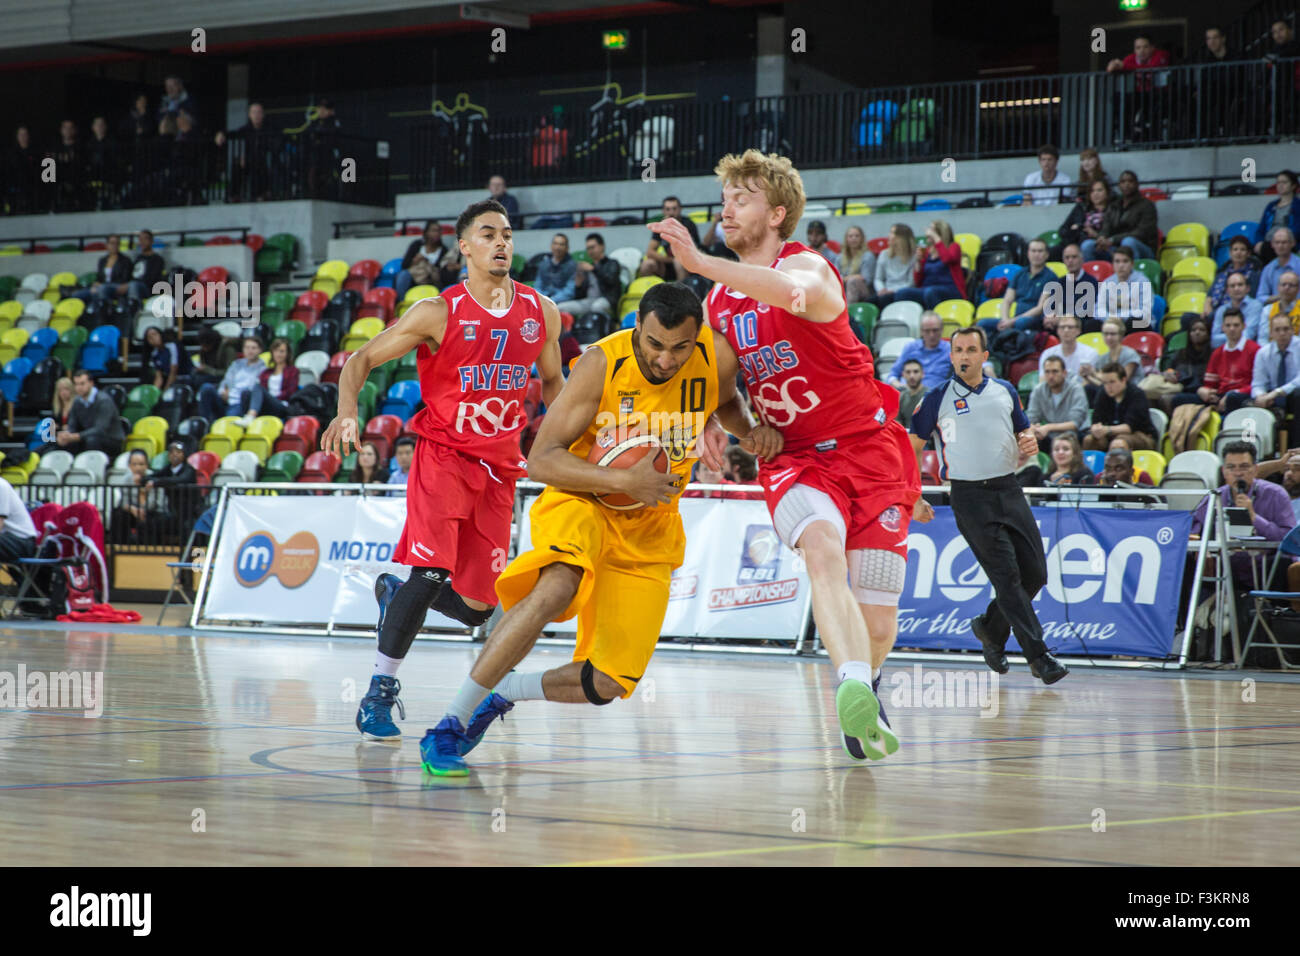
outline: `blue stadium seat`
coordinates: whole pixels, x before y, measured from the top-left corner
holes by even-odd
[[[23,348],[21,353],[22,357],[30,359],[34,364],[46,358],[58,341],[59,333],[47,327],[36,330]]]
[[[10,403],[16,403],[20,394],[23,381],[31,371],[34,362],[26,358],[20,357],[12,360],[4,366],[3,372],[0,376],[0,391]]]
[[[1004,278],[1009,282],[1013,282],[1018,275],[1026,267],[1013,263],[1005,263],[993,267],[984,276],[984,280]]]
[[[952,204],[948,200],[936,198],[923,201],[916,208],[917,211],[933,210],[947,210],[952,208]]]
[[[38,423],[27,443],[27,449],[34,451],[46,443],[45,436],[49,435],[53,436],[56,432],[57,428],[57,424],[55,418],[45,418]]]
[[[395,287],[395,280],[401,269],[402,258],[398,257],[390,260],[384,264],[381,274],[372,287],[384,287],[391,288]]]
[[[636,311],[632,310],[622,317],[620,329],[627,329],[635,327],[637,315]]]
[[[1153,294],[1153,321],[1158,324],[1164,317],[1167,311],[1167,304],[1165,299],[1159,294]]]
[[[406,380],[394,383],[390,386],[379,413],[397,415],[405,422],[414,414],[421,397],[419,382],[414,380]]]
[[[108,325],[103,325],[92,330],[89,337],[89,342],[97,342],[108,346],[113,352],[117,351],[120,340],[120,331],[116,326]]]
[[[1094,475],[1100,475],[1104,467],[1105,453],[1098,450],[1091,450],[1082,452],[1085,465],[1092,471]]]
[[[1230,240],[1237,235],[1242,235],[1253,244],[1256,231],[1258,224],[1253,221],[1236,221],[1226,226],[1220,231],[1218,239],[1212,253],[1217,267],[1221,268],[1229,260],[1229,252]]]
[[[883,146],[888,138],[899,112],[899,104],[888,100],[876,100],[862,110],[858,133],[858,143],[859,147]]]

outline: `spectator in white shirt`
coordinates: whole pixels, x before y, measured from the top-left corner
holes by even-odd
[[[26,506],[8,481],[0,477],[0,561],[13,561],[25,557],[34,557],[37,532]]]
[[[905,224],[899,223],[891,226],[888,245],[877,258],[874,285],[877,297],[913,286],[913,273],[916,245],[916,240],[910,227]]]
[[[1061,343],[1050,347],[1041,354],[1039,369],[1041,377],[1047,359],[1053,356],[1059,356],[1063,362],[1067,373],[1074,378],[1079,378],[1081,369],[1086,365],[1090,371],[1098,365],[1098,353],[1092,348],[1077,341],[1080,333],[1081,323],[1077,317],[1070,315],[1058,317],[1057,332]]]
[[[1039,170],[1026,176],[1024,183],[1026,190],[1023,205],[1049,205],[1072,199],[1071,181],[1068,175],[1058,169],[1060,153],[1056,145],[1046,144],[1039,148],[1038,153]]]
[[[386,482],[391,485],[406,485],[408,480],[415,450],[415,439],[409,436],[403,436],[396,441],[394,452],[394,466]]]
[[[1103,322],[1107,318],[1117,318],[1125,321],[1128,331],[1151,331],[1153,327],[1154,292],[1150,280],[1144,273],[1135,271],[1132,251],[1124,246],[1115,246],[1112,254],[1113,274],[1099,284],[1095,312],[1095,317]]]

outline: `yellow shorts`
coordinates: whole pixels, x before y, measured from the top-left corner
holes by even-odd
[[[590,661],[593,667],[617,681],[624,689],[623,698],[629,697],[645,671],[657,643],[668,603],[671,572],[684,561],[685,537],[680,515],[675,511],[651,510],[618,513],[590,499],[547,488],[531,507],[529,517],[533,549],[516,557],[498,578],[495,590],[505,611],[531,592],[543,567],[559,562],[579,567],[584,574],[573,601],[556,620],[561,622],[579,614],[574,661]]]

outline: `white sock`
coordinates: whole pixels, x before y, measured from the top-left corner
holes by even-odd
[[[536,700],[545,699],[542,684],[543,672],[537,672],[522,674],[518,672],[511,672],[498,684],[494,691],[511,702],[523,700]]]
[[[878,667],[873,670],[872,675],[872,685],[881,677],[882,668]]]
[[[838,668],[838,675],[840,682],[851,679],[855,679],[870,685],[872,672],[869,663],[862,661],[847,661]]]
[[[375,674],[384,676],[395,677],[399,668],[402,663],[402,659],[393,659],[377,651],[374,670]]]
[[[467,727],[474,711],[490,693],[489,689],[478,685],[471,677],[467,677],[446,711],[446,714],[457,717],[463,727]]]

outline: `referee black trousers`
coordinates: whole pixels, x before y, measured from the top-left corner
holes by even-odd
[[[957,527],[993,586],[995,594],[985,613],[989,633],[1004,642],[1013,630],[1027,660],[1034,660],[1048,651],[1031,601],[1046,583],[1047,569],[1040,533],[1021,488],[1013,474],[981,481],[952,480],[950,501]]]

